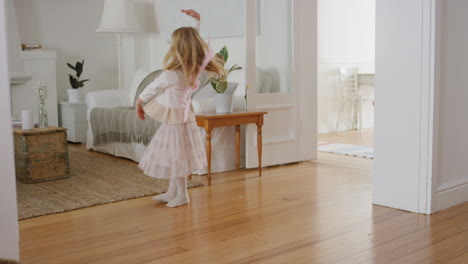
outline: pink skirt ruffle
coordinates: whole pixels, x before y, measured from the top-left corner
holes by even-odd
[[[148,145],[139,163],[139,168],[143,170],[146,175],[157,178],[163,178],[168,179],[176,177],[185,177],[192,174],[192,172],[203,169],[207,166],[206,161],[206,154],[201,135],[194,121],[182,124],[167,124],[163,123],[159,128]]]

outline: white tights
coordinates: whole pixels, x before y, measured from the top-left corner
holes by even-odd
[[[151,199],[166,202],[167,202],[167,207],[176,207],[184,205],[189,203],[190,201],[187,191],[187,181],[186,177],[176,177],[171,179],[169,185],[168,191],[166,193],[155,196]]]

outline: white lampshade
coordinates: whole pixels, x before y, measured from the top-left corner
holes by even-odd
[[[140,31],[140,26],[136,18],[134,7],[130,0],[105,0],[104,7],[100,24],[96,32],[113,32],[117,33],[126,32],[136,32]]]

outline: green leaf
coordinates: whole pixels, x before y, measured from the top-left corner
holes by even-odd
[[[213,87],[217,92],[222,93],[225,91],[221,89],[220,92],[216,87],[219,81],[227,81],[228,78],[230,73],[234,71],[242,70],[243,68],[235,63],[228,71],[226,68],[227,72],[223,76],[219,76],[219,78],[217,82],[210,81]],[[216,55],[216,57],[224,64],[222,65],[224,68],[229,57],[229,53],[226,45],[221,48],[221,49]],[[223,83],[220,87],[224,87]]]
[[[81,75],[83,71],[84,67],[84,60],[80,63],[80,67],[78,72],[77,70],[77,77],[79,78]]]
[[[228,73],[231,73],[233,71],[242,70],[242,67],[237,65],[236,63],[235,65],[234,65],[229,69]]]
[[[219,82],[220,82],[222,81],[218,78],[213,77],[209,79],[211,80],[210,81],[213,88],[217,93],[222,93],[218,90],[218,86]]]
[[[76,67],[75,65],[76,73],[77,77],[79,78],[81,76],[83,69],[83,64],[80,62],[76,62]]]
[[[228,86],[228,82],[226,81],[219,81],[216,85],[216,86],[215,90],[219,93],[223,93],[227,90]]]
[[[75,67],[69,63],[67,63],[67,66],[72,69],[75,70]]]
[[[69,77],[70,85],[71,85],[73,89],[75,89],[79,88],[78,81],[78,79],[70,74],[69,73]]]
[[[90,81],[89,79],[84,79],[86,80],[82,80],[78,82],[78,87],[83,87],[85,82]]]
[[[225,63],[227,62],[229,55],[228,51],[227,46],[223,46],[223,48],[219,51],[221,52],[219,52],[221,56],[222,56]]]
[[[210,82],[213,88],[216,88],[216,84],[221,80],[218,78],[212,77],[211,79],[210,77]]]

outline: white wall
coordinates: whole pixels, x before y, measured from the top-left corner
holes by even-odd
[[[141,22],[147,25],[144,33],[129,35],[124,36],[123,41],[122,55],[123,71],[123,82],[125,89],[130,89],[130,86],[134,72],[138,69],[151,70],[161,69],[164,57],[169,48],[169,44],[166,39],[164,33],[164,4],[165,0],[139,0],[135,2],[137,12]],[[245,66],[245,37],[230,37],[228,38],[216,38],[211,40],[211,46],[216,52],[226,44],[230,54],[228,63],[228,67],[234,64]],[[230,76],[229,81],[238,82],[240,83],[239,87],[245,87],[245,81],[244,70],[233,72]],[[243,89],[237,89],[237,95],[242,95],[244,91]],[[201,27],[203,27],[203,17],[210,15],[201,13],[202,18]]]
[[[118,85],[118,68],[116,38],[114,34],[100,33],[94,32],[99,24],[103,6],[103,0],[16,0],[17,15],[22,43],[39,43],[48,49],[57,50],[57,84],[59,101],[67,99],[66,91],[69,87],[68,75],[70,71],[65,63],[82,59],[86,59],[83,77],[91,79],[82,90],[83,95],[90,91],[105,89],[116,89]],[[122,36],[122,88],[129,91],[134,72],[138,69],[151,70],[161,69],[162,61],[169,46],[163,35],[164,11],[164,0],[134,0],[138,18],[143,27],[143,33],[126,34]],[[230,38],[212,39],[212,47],[218,51],[223,45],[227,45],[230,52],[230,57],[228,65],[237,64],[244,66],[245,62],[245,37],[234,37]],[[230,80],[240,82],[241,87],[245,87],[245,78],[242,70],[231,74]],[[242,88],[237,90],[242,93]],[[201,14],[205,16],[210,14]]]
[[[9,67],[10,77],[14,77],[16,75],[25,75],[25,70],[22,62],[20,58],[21,44],[16,15],[15,3],[14,0],[6,0],[6,10],[8,10],[6,19],[7,23],[7,29],[8,53],[10,54],[9,59]]]
[[[318,129],[319,133],[327,133],[335,130],[336,122],[340,105],[340,95],[338,71],[338,67],[347,67],[358,66],[361,72],[374,72],[375,44],[375,0],[318,0],[318,96],[319,100],[318,107]],[[372,127],[374,122],[373,107],[370,103],[365,105],[363,113],[363,123],[364,127]],[[345,115],[341,124],[338,130],[347,130],[351,129],[352,121],[351,115]],[[347,107],[346,112],[351,114],[351,107]]]
[[[0,258],[19,259],[18,240],[17,206],[16,197],[16,190],[14,165],[13,138],[11,123],[10,93],[10,89],[8,73],[6,38],[6,28],[5,21],[3,18],[0,22],[0,105],[0,131],[2,131],[0,138],[0,147],[1,151],[0,158],[0,166],[1,170],[0,177],[0,208],[1,212],[0,217]],[[5,1],[3,0],[0,3],[0,17],[5,18]]]
[[[98,89],[112,89],[118,87],[118,72],[116,40],[114,34],[96,33],[96,29],[99,25],[104,0],[15,0],[21,41],[30,44],[42,44],[45,49],[57,50],[57,85],[59,101],[68,99],[66,90],[70,88],[68,74],[73,72],[66,66],[67,62],[74,62],[85,58],[85,64],[83,76],[92,80],[83,87],[82,93]]]
[[[468,156],[468,120],[466,116],[468,109],[468,93],[466,77],[468,54],[465,50],[468,46],[468,32],[466,28],[468,21],[466,14],[468,7],[468,2],[464,0],[441,1],[440,23],[439,62],[440,73],[439,78],[439,103],[437,139],[438,143],[437,164],[436,205],[435,210],[440,210],[468,201],[468,164],[466,160]]]

